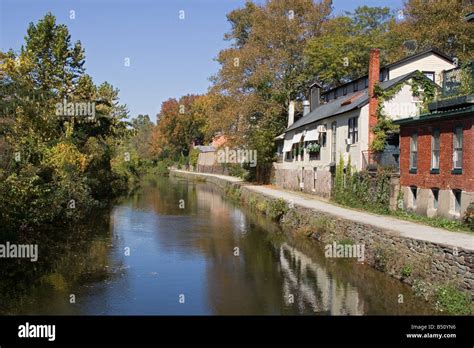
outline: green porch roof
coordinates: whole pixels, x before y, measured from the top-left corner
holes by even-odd
[[[405,125],[417,123],[421,123],[427,121],[437,120],[444,119],[452,117],[457,117],[474,116],[474,105],[469,106],[460,108],[447,110],[428,113],[423,114],[417,117],[413,117],[401,119],[393,121],[394,124],[397,124],[402,126]]]

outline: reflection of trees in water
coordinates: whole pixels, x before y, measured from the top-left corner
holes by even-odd
[[[154,185],[147,186],[139,190],[128,200],[134,209],[151,210],[160,215],[184,215],[196,213],[196,197],[197,193],[195,184],[183,180],[179,180],[175,178],[157,177],[153,184]],[[183,200],[185,208],[181,209],[179,206],[181,198]]]
[[[46,306],[53,301],[54,293],[63,293],[65,308],[69,303],[69,294],[74,293],[80,285],[87,282],[102,281],[108,278],[107,266],[111,241],[110,217],[107,211],[93,217],[89,217],[89,222],[66,229],[48,228],[35,232],[35,236],[19,236],[15,241],[9,239],[10,243],[23,244],[38,244],[38,261],[32,262],[28,259],[0,259],[0,313],[7,314],[20,314],[26,312],[33,313],[40,304]],[[1,238],[0,243],[5,243],[7,239]],[[66,313],[72,311],[65,309]]]

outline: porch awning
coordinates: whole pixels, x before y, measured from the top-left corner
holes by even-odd
[[[282,152],[290,152],[292,148],[294,132],[292,131],[293,132],[289,132],[284,135],[284,143],[283,147]]]
[[[284,145],[282,151],[283,152],[290,152],[292,148],[293,142],[292,144],[292,139],[285,139],[284,141]]]
[[[315,129],[311,129],[307,130],[304,140],[307,141],[315,141],[319,139],[319,132],[318,128],[313,128]]]
[[[293,137],[292,143],[294,144],[295,143],[299,143],[301,140],[303,133],[304,132],[298,132],[300,133],[296,133]]]

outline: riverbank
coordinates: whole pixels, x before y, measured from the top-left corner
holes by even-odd
[[[468,314],[472,311],[472,301],[469,297],[474,287],[474,236],[467,233],[452,232],[403,220],[345,208],[295,192],[286,191],[267,186],[254,185],[244,182],[239,178],[220,175],[173,170],[170,175],[212,182],[228,195],[253,209],[260,211],[280,222],[287,233],[303,234],[325,245],[335,242],[342,243],[361,244],[365,246],[365,261],[375,268],[411,285],[416,293],[433,302],[440,308],[459,313]],[[451,308],[454,301],[456,308]]]

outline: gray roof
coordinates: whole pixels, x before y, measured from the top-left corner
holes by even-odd
[[[362,107],[367,104],[369,100],[368,95],[368,87],[366,89],[356,92],[347,95],[336,99],[324,104],[322,104],[309,113],[298,120],[285,130],[285,134],[287,132],[327,118],[347,112]],[[409,78],[418,71],[414,71],[393,79],[379,83],[379,86],[384,90],[388,89]],[[426,79],[433,82],[427,78]]]
[[[207,146],[198,145],[196,146],[193,147],[197,149],[201,152],[204,153],[210,152],[214,152],[216,151],[215,147],[211,146]]]

